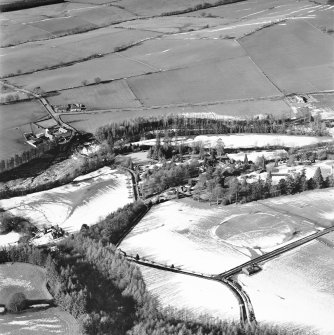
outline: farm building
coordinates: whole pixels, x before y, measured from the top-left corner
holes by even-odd
[[[262,270],[262,268],[257,264],[254,263],[250,265],[242,268],[242,271],[243,273],[248,275],[249,276],[254,274]]]

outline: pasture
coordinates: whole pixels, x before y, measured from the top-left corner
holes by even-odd
[[[137,98],[146,106],[157,106],[174,104],[208,102],[251,98],[267,96],[280,96],[280,92],[274,87],[252,62],[247,56],[205,64],[200,64],[188,68],[184,68],[127,79],[129,86]],[[203,78],[211,78],[208,80],[203,80]]]
[[[46,274],[44,269],[38,266],[25,263],[5,263],[0,265],[0,304],[6,304],[10,298],[14,293],[20,292],[24,293],[27,298],[32,300],[47,299],[51,299],[52,297],[48,291],[46,287]]]
[[[315,232],[315,226],[296,216],[268,208],[265,201],[244,205],[211,207],[206,203],[198,203],[191,199],[184,199],[170,201],[153,207],[121,243],[120,248],[128,254],[135,255],[160,263],[185,269],[207,274],[215,274],[223,272],[262,254],[268,252],[300,238]]]
[[[62,105],[70,103],[75,103],[79,102],[85,104],[87,108],[92,110],[96,109],[140,107],[141,103],[132,92],[125,80],[118,80],[111,83],[80,87],[61,91],[59,95],[52,96],[48,99],[51,104],[58,105]]]
[[[333,42],[330,36],[320,31],[307,22],[300,20],[294,21],[289,21],[284,25],[275,25],[266,29],[263,29],[249,36],[242,38],[240,42],[248,54],[259,67],[280,89],[284,93],[312,92],[326,90],[333,90],[334,84],[331,70],[333,66]]]

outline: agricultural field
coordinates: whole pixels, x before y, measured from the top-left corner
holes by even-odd
[[[95,58],[84,62],[80,62],[70,66],[62,67],[52,70],[39,71],[32,74],[19,76],[14,77],[11,81],[12,84],[31,90],[38,86],[42,88],[45,91],[53,91],[83,86],[84,80],[88,84],[95,84],[96,80],[101,81],[106,81],[120,79],[125,77],[138,76],[152,71],[152,67],[144,63],[140,63],[127,58],[118,56],[118,54],[111,54],[104,57]]]
[[[117,7],[93,6],[89,6],[78,3],[60,3],[51,5],[32,8],[21,11],[5,12],[2,16],[2,35],[1,46],[5,47],[7,46],[19,44],[31,41],[35,41],[92,30],[126,20],[132,19],[136,16],[127,11]],[[15,36],[10,35],[16,32]]]
[[[101,217],[102,218],[133,201],[132,187],[130,182],[129,176],[107,167],[104,167],[92,173],[78,177],[72,183],[45,191],[35,193],[23,196],[0,200],[0,205],[4,210],[16,215],[26,217],[39,227],[54,225],[58,225],[67,231],[72,232],[79,231],[83,223],[90,225],[97,223]]]
[[[253,60],[259,67],[282,92],[286,93],[313,92],[325,90],[332,90],[334,86],[332,75],[333,60],[333,41],[331,37],[317,29],[307,22],[301,20],[289,21],[284,25],[275,25],[266,29],[262,29],[254,34],[238,40]],[[321,54],[317,50],[322,50]]]
[[[131,78],[127,80],[129,86],[137,98],[146,106],[154,106],[187,103],[193,103],[219,101],[243,98],[270,96],[280,96],[280,92],[273,86],[253,64],[251,60],[247,57],[240,57],[224,61],[207,64],[200,64],[195,67],[192,67],[152,74],[140,77]],[[206,75],[210,80],[205,82],[203,79]],[[234,78],[233,83],[226,78]]]
[[[219,17],[230,20],[229,24],[181,34],[173,34],[167,38],[195,39],[201,38],[214,39],[234,38],[239,39],[245,36],[250,35],[257,31],[275,24],[284,25],[286,20],[305,19],[309,18],[313,19],[316,15],[310,13],[320,10],[329,8],[331,6],[324,6],[313,4],[307,1],[302,1],[298,2],[292,1],[266,1],[258,0],[252,2],[252,6],[249,6],[249,2],[245,1],[237,4],[222,6],[210,9],[210,8],[190,13],[184,14],[189,16],[214,17]]]
[[[201,4],[204,2],[197,0],[181,0],[183,1],[175,0],[157,0],[153,2],[149,0],[139,0],[135,1],[131,0],[121,0],[116,3],[122,7],[127,8],[129,11],[141,16],[158,15],[163,13],[167,13],[186,9],[190,7],[194,7],[199,4]],[[218,0],[208,0],[205,2],[212,4]],[[82,1],[88,1],[86,0],[79,0]],[[103,0],[101,1],[107,1]]]
[[[225,148],[233,149],[248,148],[265,148],[270,146],[283,147],[290,147],[295,148],[322,143],[331,142],[333,141],[332,137],[299,136],[295,135],[267,134],[223,134],[219,135],[201,135],[193,137],[179,137],[173,139],[173,143],[181,143],[185,145],[191,145],[194,143],[201,143],[205,148],[215,147],[218,140],[222,140]],[[144,140],[137,142],[132,143],[134,144],[155,146],[156,141],[154,138],[149,140]]]
[[[16,244],[19,240],[21,236],[19,233],[13,232],[9,232],[11,233],[4,234],[0,234],[0,248],[9,246],[12,244]]]
[[[36,334],[51,335],[55,334],[62,335],[66,335],[70,334],[76,335],[80,334],[79,326],[76,320],[68,313],[56,308],[51,308],[46,310],[31,312],[27,312],[23,314],[15,315],[10,315],[8,314],[0,316],[0,327],[4,334],[14,334],[31,335]]]
[[[132,59],[149,64],[153,67],[163,70],[166,70],[189,67],[202,63],[209,63],[231,59],[245,56],[245,52],[235,40],[222,40],[218,42],[213,40],[186,40],[161,38],[159,39],[149,40],[142,44],[124,51],[121,54]]]
[[[121,243],[120,248],[128,254],[134,255],[138,254],[142,258],[175,267],[207,274],[215,274],[220,273],[246,262],[253,258],[282,246],[295,240],[315,232],[318,228],[318,225],[296,215],[291,211],[282,212],[278,209],[272,209],[268,200],[244,205],[213,207],[187,199],[169,201],[153,207],[141,221]],[[313,206],[323,204],[321,199],[311,198]],[[277,199],[284,201],[283,197]]]
[[[334,188],[321,190],[304,192],[301,194],[291,196],[291,195],[282,197],[269,199],[266,201],[266,205],[275,210],[282,210],[283,212],[292,213],[298,216],[317,223],[321,227],[327,228],[334,225],[334,209],[333,205],[334,199]]]
[[[291,333],[302,331],[306,334],[323,334],[329,335],[333,333],[334,325],[332,316],[334,312],[334,287],[332,279],[334,275],[334,249],[327,246],[315,240],[264,264],[263,270],[254,276],[238,275],[238,279],[249,296],[253,306],[257,321],[263,323],[271,323],[281,326]]]
[[[3,48],[0,52],[1,57],[0,76],[7,76],[10,74],[17,74],[31,72],[54,66],[61,66],[64,64],[80,60],[100,54],[102,55],[114,52],[116,48],[127,46],[159,35],[158,33],[146,31],[117,29],[112,26],[95,30],[84,33],[66,36],[38,42],[39,43],[17,45],[15,48]],[[22,62],[22,55],[24,55],[24,62]]]
[[[266,160],[273,160],[283,158],[288,156],[288,155],[287,151],[283,149],[278,149],[280,150],[268,151],[255,151],[245,152],[231,153],[227,154],[228,158],[237,161],[244,161],[245,155],[247,154],[248,161],[255,162],[258,157],[265,157]]]
[[[227,286],[221,283],[176,273],[164,271],[140,265],[140,269],[146,284],[148,291],[157,298],[162,307],[168,307],[177,308],[182,314],[182,310],[186,310],[188,318],[190,314],[198,320],[200,316],[205,314],[210,317],[224,320],[235,321],[239,321],[239,305],[236,298]]]
[[[45,269],[38,266],[26,263],[5,263],[0,265],[0,304],[6,304],[13,293],[22,292],[26,295],[27,299],[37,300],[42,299],[51,299],[52,297],[48,291],[46,287],[46,276]]]
[[[206,18],[202,17],[194,19],[190,17],[184,16],[168,16],[162,17],[150,18],[146,20],[133,20],[122,23],[116,26],[129,29],[137,29],[153,31],[162,33],[166,34],[179,33],[191,31],[198,30],[228,23],[228,21],[221,18]]]
[[[95,110],[93,109],[120,108],[140,107],[141,104],[131,90],[126,81],[122,79],[110,83],[88,86],[65,90],[61,91],[59,95],[52,96],[47,100],[54,105],[63,105],[75,102],[79,102],[86,105],[90,109]]]
[[[31,147],[25,143],[22,133],[23,126],[29,125],[30,122],[35,122],[47,116],[48,116],[42,105],[34,101],[27,102],[22,102],[6,105],[0,105],[0,159],[6,159],[10,158],[16,154],[30,149]]]
[[[0,328],[2,333],[7,334],[33,334],[37,332],[41,334],[75,334],[79,334],[79,326],[76,320],[68,313],[56,308],[50,308],[46,310],[31,311],[19,314],[8,314],[0,316]],[[46,276],[45,269],[38,266],[26,263],[5,263],[0,265],[0,304],[6,304],[9,298],[15,293],[20,292],[24,293],[27,298],[32,300],[53,299],[46,287]]]

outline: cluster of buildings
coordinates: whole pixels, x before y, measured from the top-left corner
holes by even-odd
[[[70,139],[72,135],[71,131],[65,128],[58,125],[53,119],[48,119],[50,120],[46,120],[34,123],[31,127],[30,132],[26,132],[23,134],[25,139],[28,144],[35,148],[37,148],[43,144],[51,142],[56,142],[60,144],[65,143]]]
[[[86,107],[84,104],[78,103],[71,103],[71,104],[55,106],[54,105],[54,109],[56,113],[66,113],[77,112],[81,112],[86,111]]]

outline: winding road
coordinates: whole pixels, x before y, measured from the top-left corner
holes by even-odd
[[[254,263],[262,263],[279,256],[289,251],[321,237],[326,234],[334,231],[334,226],[317,232],[295,241],[277,249],[255,258],[236,267],[217,275],[206,275],[202,273],[184,270],[181,269],[172,265],[168,266],[168,265],[151,261],[147,259],[143,259],[130,255],[126,254],[123,250],[119,249],[125,256],[129,260],[138,264],[165,271],[188,275],[207,280],[213,280],[228,286],[231,289],[238,300],[240,308],[240,323],[253,325],[256,321],[254,310],[250,298],[237,281],[231,277],[240,273],[244,267],[250,266]]]
[[[54,119],[57,124],[62,127],[71,131],[72,131],[72,135],[76,133],[77,131],[71,126],[64,122],[54,110],[52,106],[48,101],[48,100],[39,94],[33,92],[16,86],[0,80],[0,83],[3,85],[16,91],[19,91],[32,96],[36,98],[43,106],[46,110],[50,117]]]

